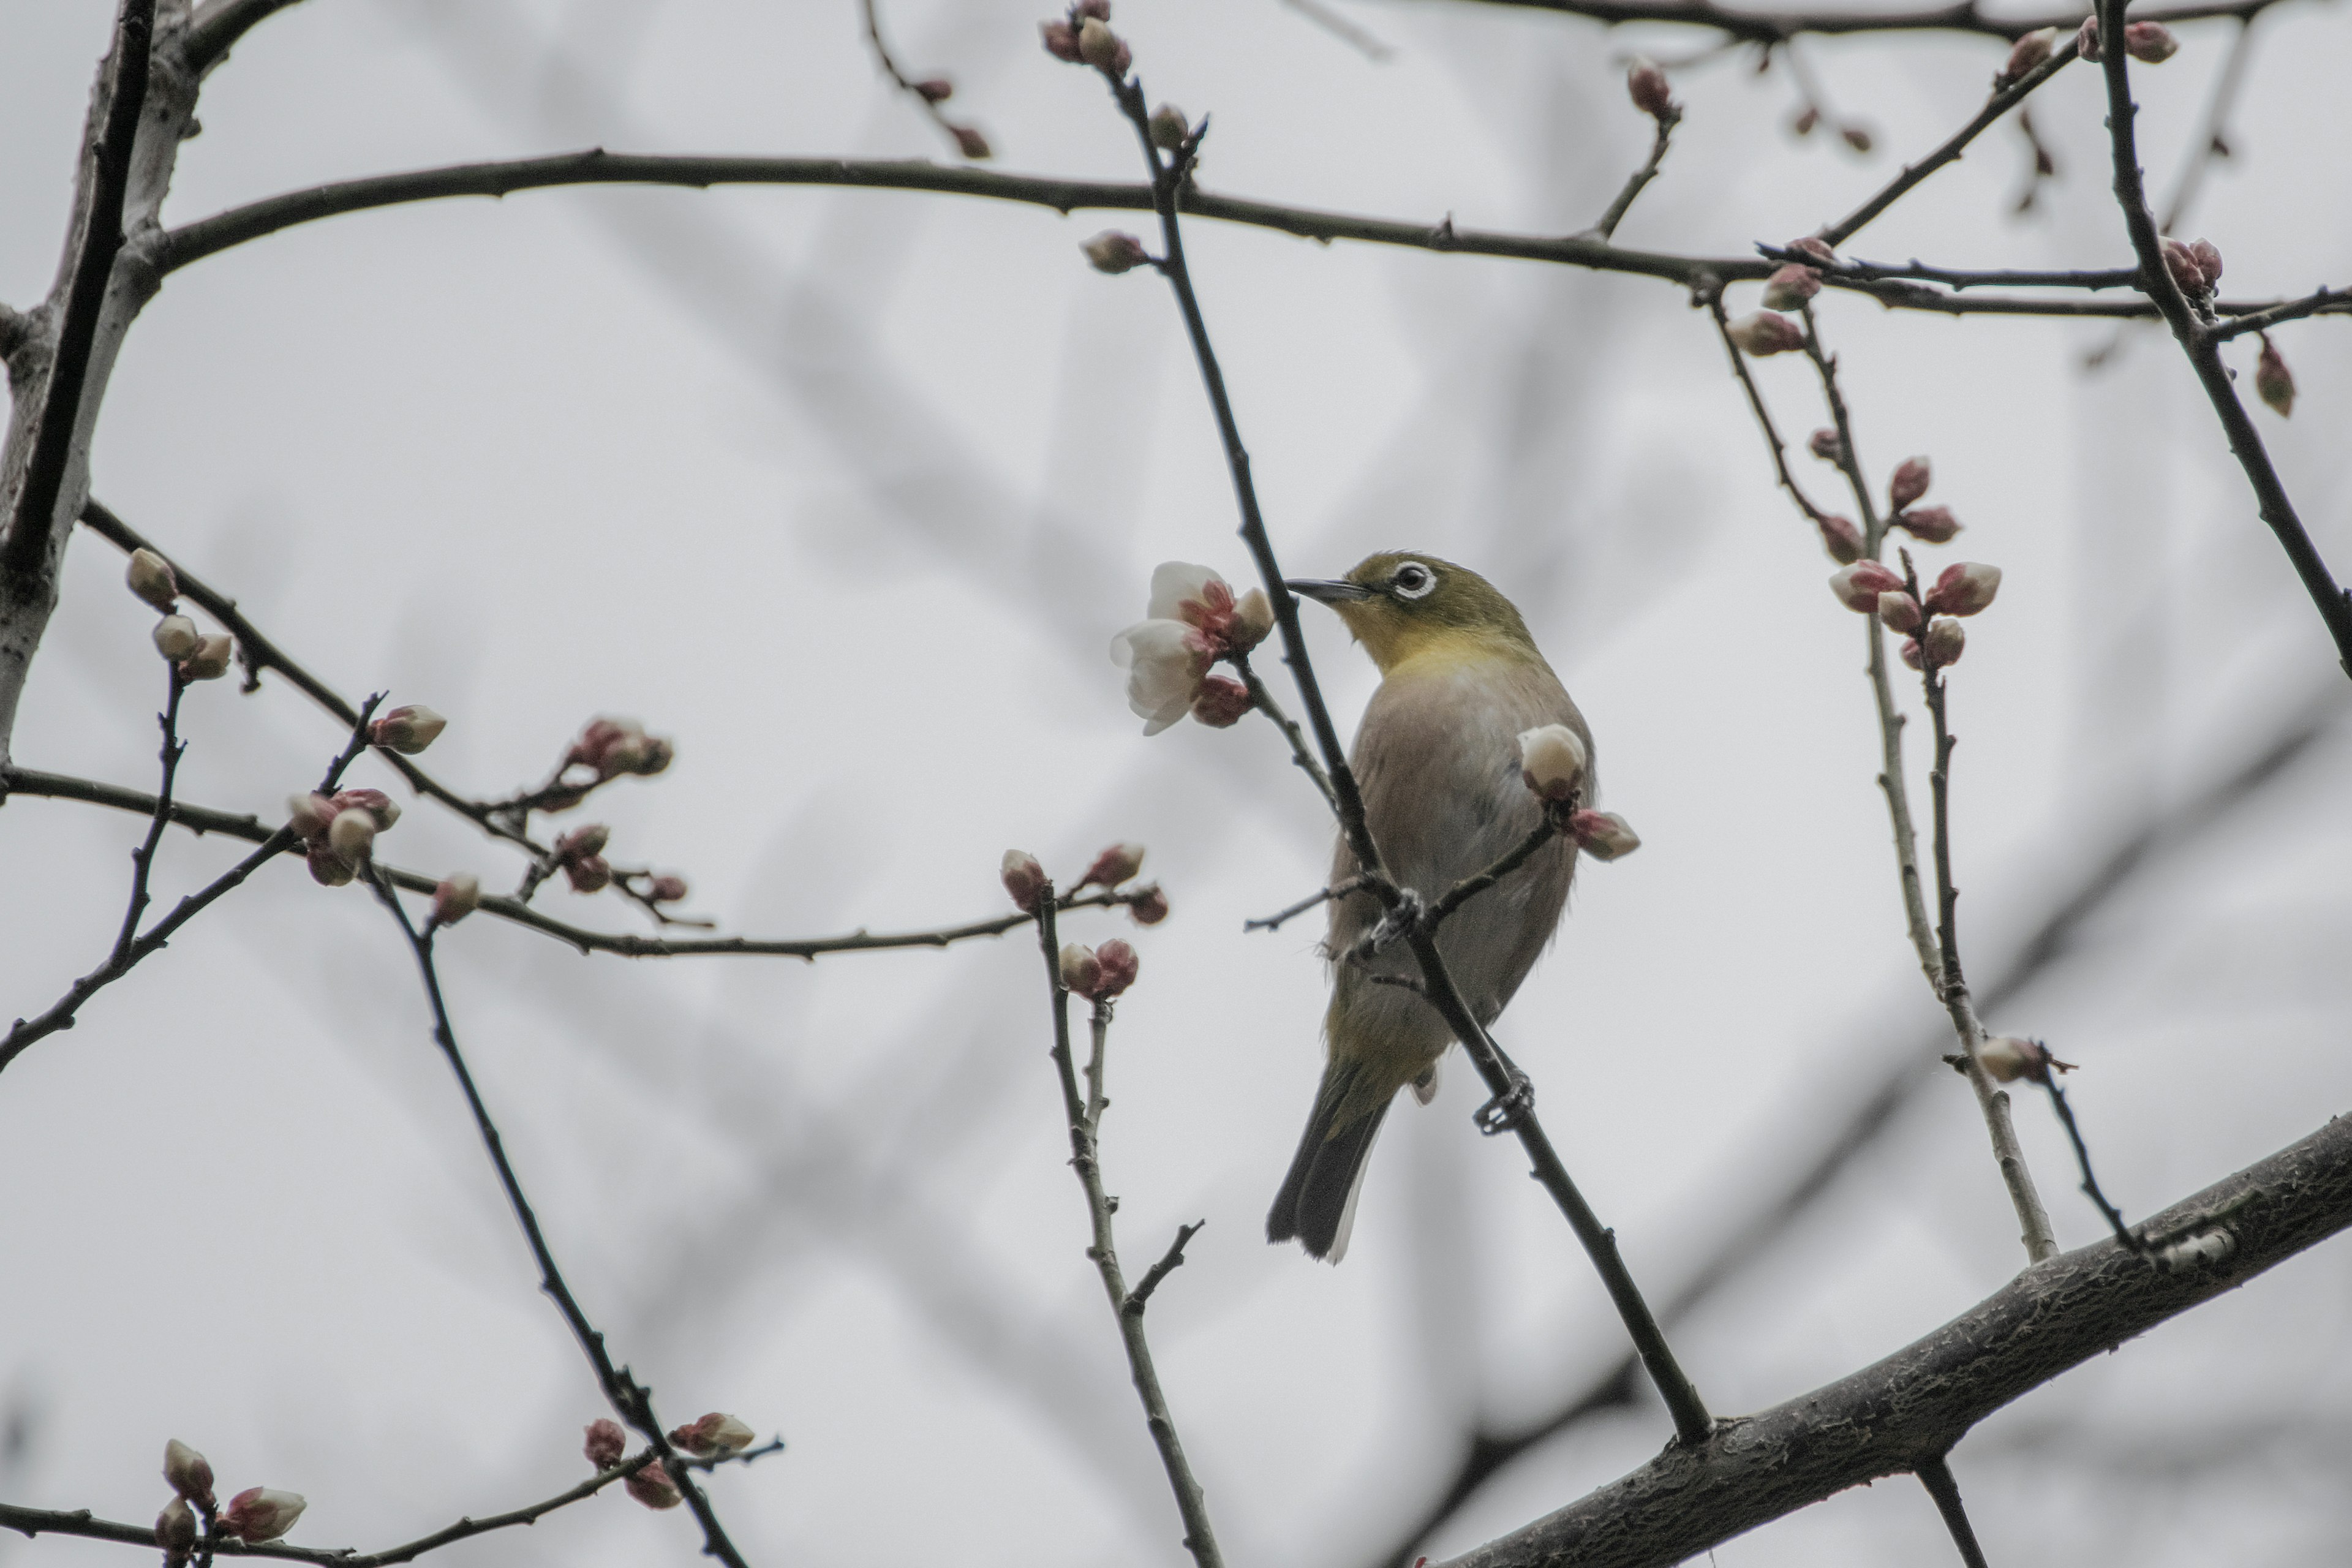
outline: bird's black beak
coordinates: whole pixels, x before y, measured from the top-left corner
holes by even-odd
[[[1371,590],[1346,580],[1324,580],[1287,579],[1285,585],[1297,595],[1328,605],[1336,605],[1364,600],[1371,596]]]

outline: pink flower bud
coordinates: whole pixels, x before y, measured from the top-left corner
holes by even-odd
[[[169,613],[175,604],[178,592],[175,577],[170,565],[159,553],[142,547],[131,553],[126,571],[126,583],[134,595],[160,611]]]
[[[1015,907],[1024,912],[1032,913],[1035,911],[1040,895],[1046,883],[1045,874],[1039,861],[1030,854],[1015,849],[1005,851],[1001,867],[1001,877],[1004,887]]]
[[[348,864],[355,866],[368,856],[378,830],[373,816],[363,809],[347,809],[338,814],[328,828],[327,841],[331,848]]]
[[[175,1568],[187,1561],[192,1554],[196,1537],[195,1517],[185,1499],[175,1497],[159,1514],[155,1526],[154,1536],[156,1544],[165,1552],[166,1561]]]
[[[1130,916],[1138,925],[1146,926],[1156,925],[1166,919],[1170,911],[1169,902],[1163,891],[1156,885],[1139,890],[1129,906]]]
[[[1852,521],[1840,514],[1813,518],[1825,549],[1832,558],[1841,563],[1852,563],[1860,561],[1864,552],[1864,541],[1861,531]]]
[[[1876,613],[1880,621],[1892,631],[1907,634],[1916,630],[1923,619],[1919,605],[1907,592],[1899,589],[1882,592],[1877,601]]]
[[[315,794],[289,796],[288,801],[289,817],[287,826],[298,837],[308,840],[321,837],[340,809],[331,797]]]
[[[354,871],[352,866],[331,847],[323,836],[310,842],[307,850],[307,863],[315,881],[329,887],[347,885],[354,879]]]
[[[2221,272],[2220,258],[2208,242],[2199,241],[2210,254],[2210,278],[2208,274],[2209,258],[2199,254],[2196,247],[2168,237],[2161,242],[2161,252],[2168,270],[2183,293],[2194,300],[2209,295]]]
[[[626,1437],[625,1431],[616,1421],[608,1417],[596,1419],[584,1427],[583,1455],[597,1470],[608,1469],[619,1463],[625,1450]]]
[[[1737,347],[1751,357],[1762,357],[1803,348],[1805,341],[1803,331],[1786,317],[1759,310],[1737,319],[1728,325],[1727,334]]]
[[[305,1499],[299,1495],[255,1486],[235,1495],[215,1523],[218,1533],[239,1537],[249,1544],[274,1541],[287,1534],[307,1507]]]
[[[1764,306],[1772,310],[1796,310],[1819,293],[1822,285],[1821,275],[1811,268],[1791,263],[1780,268],[1766,279],[1761,298]]]
[[[1656,120],[1665,121],[1675,112],[1667,79],[1664,71],[1648,58],[1636,56],[1629,64],[1627,81],[1629,96],[1639,111]]]
[[[591,854],[580,856],[564,863],[562,868],[572,889],[575,893],[591,894],[602,890],[612,883],[613,877],[610,866],[601,856]]]
[[[2267,335],[2263,333],[2253,384],[2261,399],[2282,417],[2290,416],[2296,395],[2295,384],[2287,365]]]
[[[1836,260],[1834,249],[1828,242],[1817,236],[1805,236],[1792,240],[1784,248],[1801,253],[1825,266],[1835,266]]]
[[[985,160],[992,157],[992,149],[982,132],[975,127],[968,124],[954,124],[948,127],[956,141],[961,155],[969,160]]]
[[[1867,153],[1872,151],[1874,142],[1872,133],[1864,127],[1858,125],[1847,125],[1841,130],[1841,137],[1850,148],[1859,153]]]
[[[610,827],[602,824],[590,824],[558,837],[553,847],[555,858],[561,863],[600,855],[609,843]]]
[[[1568,726],[1555,723],[1524,731],[1517,736],[1523,782],[1529,790],[1546,802],[1567,801],[1575,795],[1583,780],[1589,763],[1589,752],[1580,737]]]
[[[682,1492],[661,1461],[657,1459],[629,1474],[623,1483],[632,1498],[649,1509],[659,1510],[677,1506],[684,1500]]]
[[[2021,79],[2046,61],[2053,51],[2057,30],[2053,27],[2044,27],[2023,35],[2017,40],[2008,59],[1994,79],[1996,89],[2011,85]]]
[[[1977,615],[1992,604],[2003,578],[2000,567],[1963,561],[1946,567],[1926,597],[1925,607],[1931,615],[1966,616]]]
[[[436,885],[430,908],[430,919],[433,924],[445,927],[454,925],[478,908],[482,900],[479,879],[471,874],[459,873],[444,879]]]
[[[1166,153],[1179,152],[1190,133],[1190,122],[1182,110],[1173,104],[1163,102],[1153,110],[1148,122],[1153,143]]]
[[[1225,676],[1213,674],[1204,677],[1191,706],[1192,716],[1199,722],[1210,728],[1226,728],[1235,724],[1251,710],[1254,704],[1247,688],[1243,682]]]
[[[1070,7],[1068,15],[1074,26],[1087,16],[1108,23],[1112,14],[1110,0],[1076,0]]]
[[[415,755],[426,750],[446,727],[447,720],[435,710],[421,704],[409,704],[392,710],[372,725],[371,738],[373,744],[404,755]]]
[[[2098,18],[2094,15],[2085,17],[2076,35],[2079,58],[2087,62],[2097,62],[2102,58]]]
[[[755,1431],[733,1415],[713,1411],[669,1433],[671,1443],[701,1458],[720,1458],[749,1447],[757,1440]]]
[[[1927,658],[1939,667],[1952,665],[1959,660],[1965,647],[1965,631],[1959,621],[1949,616],[1938,616],[1928,621],[1922,642]]]
[[[1843,462],[1843,446],[1834,427],[1822,427],[1814,430],[1808,439],[1808,449],[1816,458],[1835,464]]]
[[[217,679],[226,674],[230,667],[234,652],[234,641],[227,634],[209,634],[200,637],[195,647],[180,665],[180,673],[184,679],[192,681]]]
[[[2147,64],[2161,64],[2178,52],[2179,46],[2176,37],[2163,24],[2152,21],[2128,22],[2125,28],[2126,51],[2134,58]]]
[[[1086,63],[1100,70],[1123,77],[1131,58],[1126,44],[1100,19],[1087,16],[1079,23],[1076,37],[1079,57]]]
[[[194,622],[185,616],[167,615],[157,623],[152,634],[154,646],[165,659],[177,663],[186,658],[194,652],[200,640],[200,635]]]
[[[1081,944],[1073,942],[1063,946],[1058,958],[1058,976],[1063,988],[1091,1000],[1101,979],[1101,967],[1095,951]]]
[[[1903,579],[1883,564],[1874,561],[1861,561],[1842,569],[1832,575],[1829,581],[1833,595],[1849,608],[1862,614],[1875,614],[1880,595],[1891,590],[1903,590],[1906,585]]]
[[[1906,459],[1895,471],[1890,481],[1889,493],[1890,510],[1899,511],[1921,499],[1929,489],[1931,474],[1930,459],[1924,455]]]
[[[1108,847],[1100,852],[1076,884],[1076,889],[1097,884],[1107,889],[1114,888],[1138,876],[1146,854],[1145,846],[1129,843],[1118,843]]]
[[[167,1440],[163,1475],[177,1496],[210,1510],[216,1506],[214,1491],[214,1473],[204,1455],[177,1438]]]
[[[1575,812],[1570,819],[1570,830],[1577,844],[1598,861],[1612,861],[1637,849],[1642,842],[1625,819],[1617,814],[1587,809]]]
[[[674,874],[661,874],[653,878],[648,885],[647,896],[652,902],[666,903],[682,901],[688,896],[689,887],[683,878]]]
[[[378,831],[388,830],[395,825],[401,815],[400,807],[383,792],[371,788],[354,788],[341,791],[331,798],[338,811],[356,809],[369,812]]]
[[[1222,639],[1223,650],[1229,654],[1245,654],[1259,645],[1274,629],[1276,619],[1270,601],[1263,590],[1253,588],[1242,595],[1235,604],[1232,618]]]
[[[1114,999],[1131,986],[1137,977],[1139,966],[1139,959],[1130,945],[1120,939],[1112,939],[1101,944],[1095,952],[1100,975],[1092,998],[1098,1001]]]
[[[2222,259],[2217,248],[2210,241],[2200,238],[2191,243],[2189,247],[2190,256],[2198,269],[2206,291],[2210,292],[2216,288],[2223,273]]]
[[[608,780],[627,773],[649,777],[666,770],[675,757],[671,742],[648,735],[635,721],[599,718],[589,722],[567,753],[564,765],[582,764],[594,769],[600,780]]]
[[[950,100],[953,97],[954,88],[950,79],[944,78],[935,78],[916,81],[912,89],[928,103],[935,105]]]
[[[1941,506],[1911,508],[1895,515],[1891,521],[1892,526],[1903,528],[1923,542],[1937,544],[1948,542],[1963,528],[1948,508]]]
[[[1039,23],[1043,46],[1053,57],[1070,63],[1078,63],[1080,59],[1076,38],[1076,30],[1066,20],[1052,19]]]
[[[1916,636],[1905,639],[1899,649],[1901,660],[1907,667],[1916,671],[1924,671],[1923,655],[1920,641]]]
[[[1105,230],[1082,244],[1081,249],[1096,270],[1111,275],[1118,275],[1145,264],[1150,259],[1141,242],[1133,236],[1121,231]]]

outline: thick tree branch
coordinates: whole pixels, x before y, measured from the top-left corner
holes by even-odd
[[[1977,1],[1910,9],[1752,11],[1724,6],[1710,0],[1476,0],[1482,4],[1558,12],[1594,19],[1612,26],[1635,22],[1672,23],[1711,28],[1737,40],[1770,45],[1807,33],[1829,35],[1907,31],[1961,32],[2012,40],[2046,26],[2072,29],[2082,20],[2080,12],[2020,16],[1992,15]],[[2220,17],[2250,18],[2279,0],[2231,0],[2227,3],[2147,8],[2140,18],[2178,22]]]

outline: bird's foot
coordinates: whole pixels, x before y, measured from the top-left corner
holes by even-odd
[[[1514,1066],[1511,1069],[1511,1084],[1509,1089],[1491,1099],[1474,1114],[1474,1123],[1482,1134],[1491,1136],[1516,1130],[1534,1108],[1535,1095],[1532,1080]]]
[[[1426,913],[1425,903],[1414,889],[1407,888],[1399,890],[1399,900],[1356,945],[1353,955],[1361,958],[1376,955],[1418,930]]]

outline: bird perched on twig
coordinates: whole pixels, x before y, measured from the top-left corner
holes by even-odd
[[[1350,754],[1372,838],[1393,881],[1433,902],[1455,883],[1487,868],[1537,828],[1546,806],[1523,783],[1517,736],[1545,725],[1566,725],[1582,743],[1587,764],[1582,797],[1591,800],[1590,733],[1580,712],[1539,652],[1515,606],[1476,573],[1428,554],[1385,552],[1370,556],[1339,581],[1290,581],[1292,591],[1333,607],[1384,677],[1364,712]],[[1362,893],[1332,900],[1326,953],[1335,966],[1326,1024],[1327,1066],[1297,1154],[1266,1220],[1270,1242],[1300,1241],[1311,1256],[1336,1263],[1345,1255],[1369,1153],[1391,1100],[1409,1084],[1424,1105],[1435,1095],[1437,1062],[1454,1039],[1436,1010],[1410,985],[1382,984],[1374,976],[1412,977],[1419,967],[1403,942],[1368,954],[1359,946],[1383,913],[1377,900]],[[1564,836],[1547,844],[1516,872],[1460,907],[1438,930],[1437,945],[1461,994],[1483,1024],[1502,1012],[1554,933],[1570,883],[1577,847]],[[1357,859],[1342,836],[1328,885],[1336,888],[1358,873]]]

